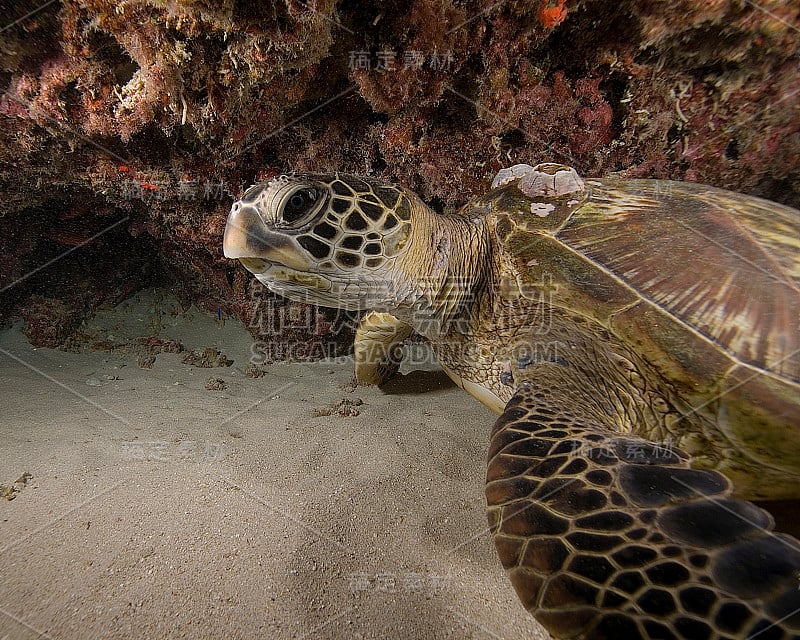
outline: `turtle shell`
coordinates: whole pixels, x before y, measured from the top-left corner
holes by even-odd
[[[609,178],[576,183],[568,193],[523,193],[518,180],[494,190],[485,204],[495,213],[498,246],[523,282],[534,288],[547,279],[552,283],[552,303],[562,310],[595,319],[631,349],[650,362],[692,411],[711,415],[717,427],[738,450],[756,462],[800,477],[800,322],[800,212],[766,200],[693,183]]]

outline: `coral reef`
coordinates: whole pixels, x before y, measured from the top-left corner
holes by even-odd
[[[279,300],[253,289],[246,273],[220,256],[221,235],[229,204],[248,184],[286,170],[344,170],[402,181],[440,209],[455,208],[486,186],[497,169],[516,162],[563,161],[587,176],[610,173],[700,181],[800,206],[800,116],[796,107],[800,90],[800,5],[784,1],[684,0],[673,3],[625,0],[417,0],[396,4],[354,0],[252,2],[188,0],[66,0],[46,4],[18,1],[0,32],[0,185],[5,200],[0,222],[0,317],[21,316],[36,344],[59,345],[96,305],[121,299],[162,274],[212,314],[240,317],[255,335],[262,360],[332,354],[344,350],[353,318]]]

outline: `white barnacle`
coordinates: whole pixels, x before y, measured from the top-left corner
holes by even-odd
[[[541,163],[526,173],[520,181],[519,188],[526,195],[533,198],[543,197],[548,198],[555,198],[585,191],[585,186],[584,182],[572,167],[555,163]]]
[[[555,205],[550,203],[532,202],[530,208],[531,212],[539,217],[545,217],[549,216],[552,211],[555,210]]]
[[[499,188],[519,178],[524,176],[533,171],[533,167],[527,164],[517,164],[510,167],[501,169],[496,175],[492,181],[491,188]]]

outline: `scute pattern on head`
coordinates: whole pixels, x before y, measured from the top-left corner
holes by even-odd
[[[410,233],[411,206],[407,196],[399,189],[377,182],[347,174],[336,174],[332,177],[325,174],[286,174],[252,187],[233,206],[232,213],[238,213],[244,209],[252,209],[252,218],[260,218],[265,224],[295,237],[298,244],[318,263],[321,271],[364,268],[373,269],[380,267],[386,258],[391,258],[402,251]]]
[[[328,207],[309,229],[303,229],[297,239],[298,243],[319,262],[319,270],[326,271],[337,269],[375,269],[381,266],[386,258],[394,257],[404,248],[410,232],[410,205],[406,196],[399,190],[367,179],[346,174],[337,173],[332,181],[326,176],[311,174],[302,177],[326,184],[331,195]]]

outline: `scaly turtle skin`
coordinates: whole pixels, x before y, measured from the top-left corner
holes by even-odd
[[[760,638],[800,638],[800,543],[773,530],[772,516],[743,499],[800,498],[800,212],[764,200],[695,184],[645,180],[584,180],[563,164],[519,165],[499,172],[489,192],[467,204],[457,215],[438,215],[405,188],[344,174],[291,174],[252,187],[233,206],[223,239],[225,256],[237,258],[271,290],[293,299],[352,310],[369,309],[357,333],[356,368],[359,379],[379,383],[395,371],[391,352],[414,329],[428,338],[445,370],[460,386],[501,415],[492,431],[486,489],[489,522],[499,554],[524,605],[556,638]]]

